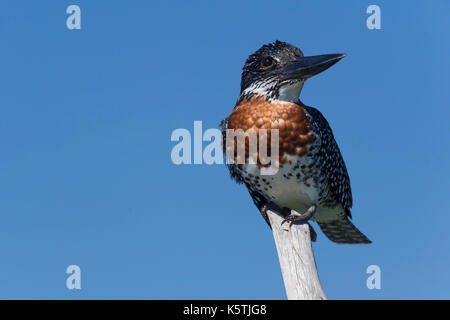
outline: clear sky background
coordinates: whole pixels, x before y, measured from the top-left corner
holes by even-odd
[[[353,222],[374,241],[368,246],[332,244],[319,230],[314,248],[319,274],[328,299],[381,299],[450,298],[450,178],[450,41],[450,1],[438,1],[132,1],[78,0],[28,1],[9,0],[0,2],[0,298],[81,299],[108,298],[167,299],[285,299],[284,287],[272,235],[243,186],[230,181],[225,165],[174,165],[169,154],[175,143],[169,140],[174,128],[193,129],[193,120],[202,120],[204,128],[214,128],[231,112],[239,92],[241,68],[247,56],[263,44],[279,39],[300,47],[306,55],[344,52],[349,55],[335,66],[306,82],[301,98],[304,103],[319,108],[331,124],[349,170],[354,195]],[[82,290],[67,290],[65,269],[73,263],[82,267]],[[82,30],[66,29],[66,8],[73,3],[81,6]],[[366,29],[366,9],[371,3],[381,6],[381,30]],[[368,290],[366,268],[373,263],[381,267],[381,290]]]

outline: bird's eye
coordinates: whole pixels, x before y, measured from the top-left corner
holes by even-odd
[[[263,59],[261,64],[262,64],[263,67],[267,67],[271,66],[274,62],[274,61],[271,57],[267,57]]]

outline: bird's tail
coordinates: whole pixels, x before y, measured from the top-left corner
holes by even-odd
[[[356,244],[363,243],[367,244],[372,242],[361,232],[356,228],[348,218],[344,216],[339,218],[340,219],[324,222],[322,223],[318,222],[319,225],[324,234],[332,241],[338,243]]]

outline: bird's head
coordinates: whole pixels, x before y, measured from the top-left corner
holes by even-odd
[[[256,95],[263,96],[270,100],[275,100],[296,102],[299,98],[299,95],[305,80],[329,68],[345,56],[345,54],[329,54],[305,57],[300,49],[288,43],[277,41],[264,45],[254,53],[249,56],[243,68],[241,83],[240,99],[247,98]]]

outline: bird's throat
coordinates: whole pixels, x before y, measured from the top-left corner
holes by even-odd
[[[299,96],[303,86],[304,82],[302,81],[297,81],[295,82],[286,84],[281,86],[279,90],[278,99],[276,100],[288,102],[293,102],[295,103],[299,101]]]

